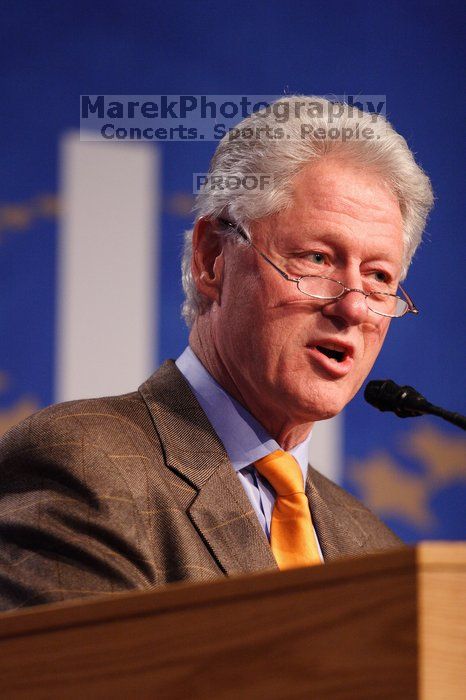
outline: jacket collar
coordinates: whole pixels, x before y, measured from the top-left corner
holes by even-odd
[[[362,528],[359,520],[356,516],[356,510],[362,510],[355,507],[356,501],[339,487],[309,465],[306,489],[313,521],[325,561],[327,562],[345,556],[356,556],[364,553],[364,546],[368,538],[366,533]]]
[[[183,376],[172,361],[168,361],[138,389],[151,415],[161,442],[167,467],[176,472],[184,482],[192,486],[196,494],[187,514],[222,569],[228,575],[256,572],[261,570],[277,568],[270,546],[253,509],[228,458],[224,448]]]

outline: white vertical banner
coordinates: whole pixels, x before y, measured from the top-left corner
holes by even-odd
[[[312,466],[336,483],[341,483],[343,472],[343,444],[344,412],[326,421],[317,421],[314,425],[310,445],[309,460]]]
[[[134,390],[155,369],[157,316],[156,288],[159,240],[159,154],[153,145],[134,143],[99,143],[80,141],[79,133],[70,133],[63,138],[61,146],[61,224],[58,251],[58,290],[56,385],[56,401],[123,393]]]

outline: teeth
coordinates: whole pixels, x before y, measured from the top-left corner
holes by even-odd
[[[342,346],[332,343],[328,344],[330,345],[320,347],[324,347],[329,350],[334,350],[338,352],[344,352],[341,347]]]

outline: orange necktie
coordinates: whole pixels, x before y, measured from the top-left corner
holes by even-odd
[[[285,569],[310,565],[322,564],[315,536],[307,497],[304,492],[302,473],[298,463],[292,455],[281,450],[277,450],[272,453],[258,460],[254,464],[258,472],[272,485],[277,495],[272,514],[270,540],[271,548],[280,569]]]

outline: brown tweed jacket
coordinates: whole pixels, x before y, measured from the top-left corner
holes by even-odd
[[[276,568],[271,549],[247,497],[218,438],[180,372],[172,361],[167,362],[136,392],[122,396],[69,402],[44,409],[8,432],[0,443],[0,610],[130,589],[148,589],[175,581],[209,581],[225,575],[236,575]],[[401,545],[400,540],[357,500],[310,467],[306,489],[325,561]]]

